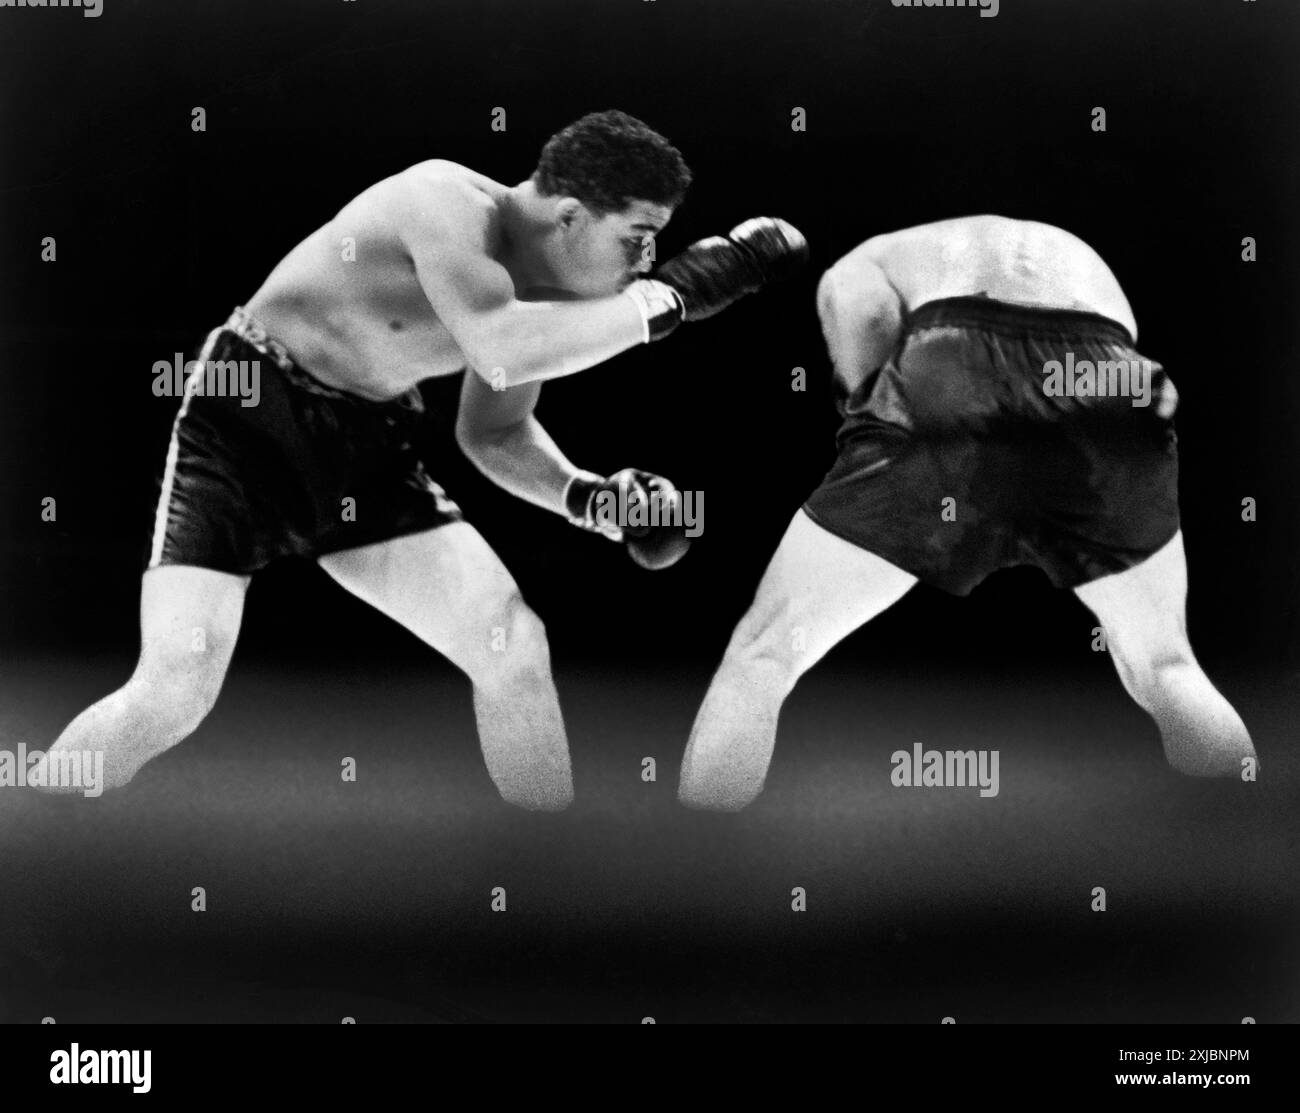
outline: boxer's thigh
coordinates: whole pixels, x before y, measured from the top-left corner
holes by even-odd
[[[794,516],[759,585],[753,604],[742,620],[733,639],[733,650],[754,650],[768,657],[811,665],[846,636],[896,602],[916,583],[916,577],[882,558],[821,528],[801,509]]]
[[[515,580],[477,530],[463,519],[429,530],[320,556],[317,561],[340,585],[399,623],[473,676],[477,667],[505,657],[500,648],[516,648],[521,638],[534,641],[541,635],[540,624],[522,601]]]

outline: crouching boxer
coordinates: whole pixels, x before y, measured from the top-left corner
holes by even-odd
[[[834,371],[841,416],[837,460],[820,486],[796,513],[725,653],[692,729],[681,772],[679,798],[689,806],[737,811],[761,793],[773,751],[779,710],[799,677],[843,638],[897,601],[919,580],[965,596],[990,573],[1007,565],[1036,564],[1058,587],[1072,589],[1100,620],[1124,687],[1156,721],[1170,765],[1186,774],[1238,776],[1255,751],[1241,719],[1205,675],[1192,653],[1185,627],[1186,572],[1177,498],[1176,393],[1163,369],[1137,353],[1134,315],[1115,277],[1095,251],[1065,230],[987,215],[936,223],[872,238],[837,262],[818,284],[818,308]]]
[[[542,622],[523,601],[511,574],[424,468],[413,443],[424,413],[418,382],[465,371],[456,426],[458,444],[479,469],[515,495],[625,544],[641,564],[661,568],[685,551],[679,536],[601,519],[590,510],[595,492],[627,486],[673,498],[668,481],[636,471],[607,478],[574,467],[533,416],[542,382],[584,370],[634,346],[663,339],[684,321],[702,320],[799,266],[807,252],[800,234],[782,221],[760,218],[695,244],[647,278],[650,240],[669,222],[692,177],[678,150],[648,126],[618,111],[589,114],[549,139],[532,176],[511,188],[447,160],[423,162],[364,191],[286,256],[250,300],[207,338],[174,423],[141,593],[142,651],[130,681],[77,717],[59,737],[35,778],[54,789],[47,768],[71,751],[102,750],[106,786],[124,785],[148,761],[194,732],[216,700],[237,638],[249,577],[273,559],[290,555],[315,559],[342,586],[400,623],[465,671],[472,683],[480,742],[489,773],[505,801],[532,809],[562,809],[572,798],[570,760]],[[246,361],[261,367],[259,403],[202,393],[203,364]]]

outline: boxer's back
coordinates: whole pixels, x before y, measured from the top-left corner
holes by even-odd
[[[1136,337],[1136,327],[1131,308],[1114,275],[1097,253],[1078,237],[1050,225],[995,216],[976,216],[937,222],[875,237],[863,245],[872,261],[881,268],[909,311],[937,299],[982,294],[1003,302],[1087,310],[1119,321]]]

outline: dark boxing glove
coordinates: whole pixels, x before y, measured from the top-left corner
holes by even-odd
[[[677,563],[691,545],[680,516],[680,495],[669,481],[653,474],[635,469],[625,469],[607,478],[581,473],[570,481],[564,495],[565,510],[572,524],[625,544],[631,558],[644,568],[655,570]]]
[[[646,325],[646,341],[658,340],[672,332],[682,321],[706,320],[748,293],[753,293],[769,282],[790,278],[807,263],[809,252],[805,238],[796,228],[779,218],[758,217],[739,224],[726,236],[714,236],[696,242],[658,268],[654,279],[643,279],[631,284],[625,292],[637,303]]]
[[[707,319],[745,295],[756,291],[766,284],[792,277],[808,260],[808,245],[802,234],[790,224],[777,218],[758,217],[737,225],[726,237],[716,236],[699,241],[662,265],[656,273],[656,279],[677,291],[685,306],[684,320],[691,321]]]

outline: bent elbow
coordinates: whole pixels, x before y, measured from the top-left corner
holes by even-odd
[[[470,358],[471,371],[477,374],[493,391],[501,391],[535,380],[541,370],[536,359],[528,357],[518,352],[511,352],[500,349],[489,349]]]
[[[497,452],[508,445],[519,429],[518,423],[498,427],[484,426],[463,420],[458,420],[455,427],[455,437],[457,444],[468,459],[481,469]]]
[[[458,420],[455,425],[454,436],[457,445],[465,456],[472,462],[477,463],[487,443],[482,431],[466,421]]]

